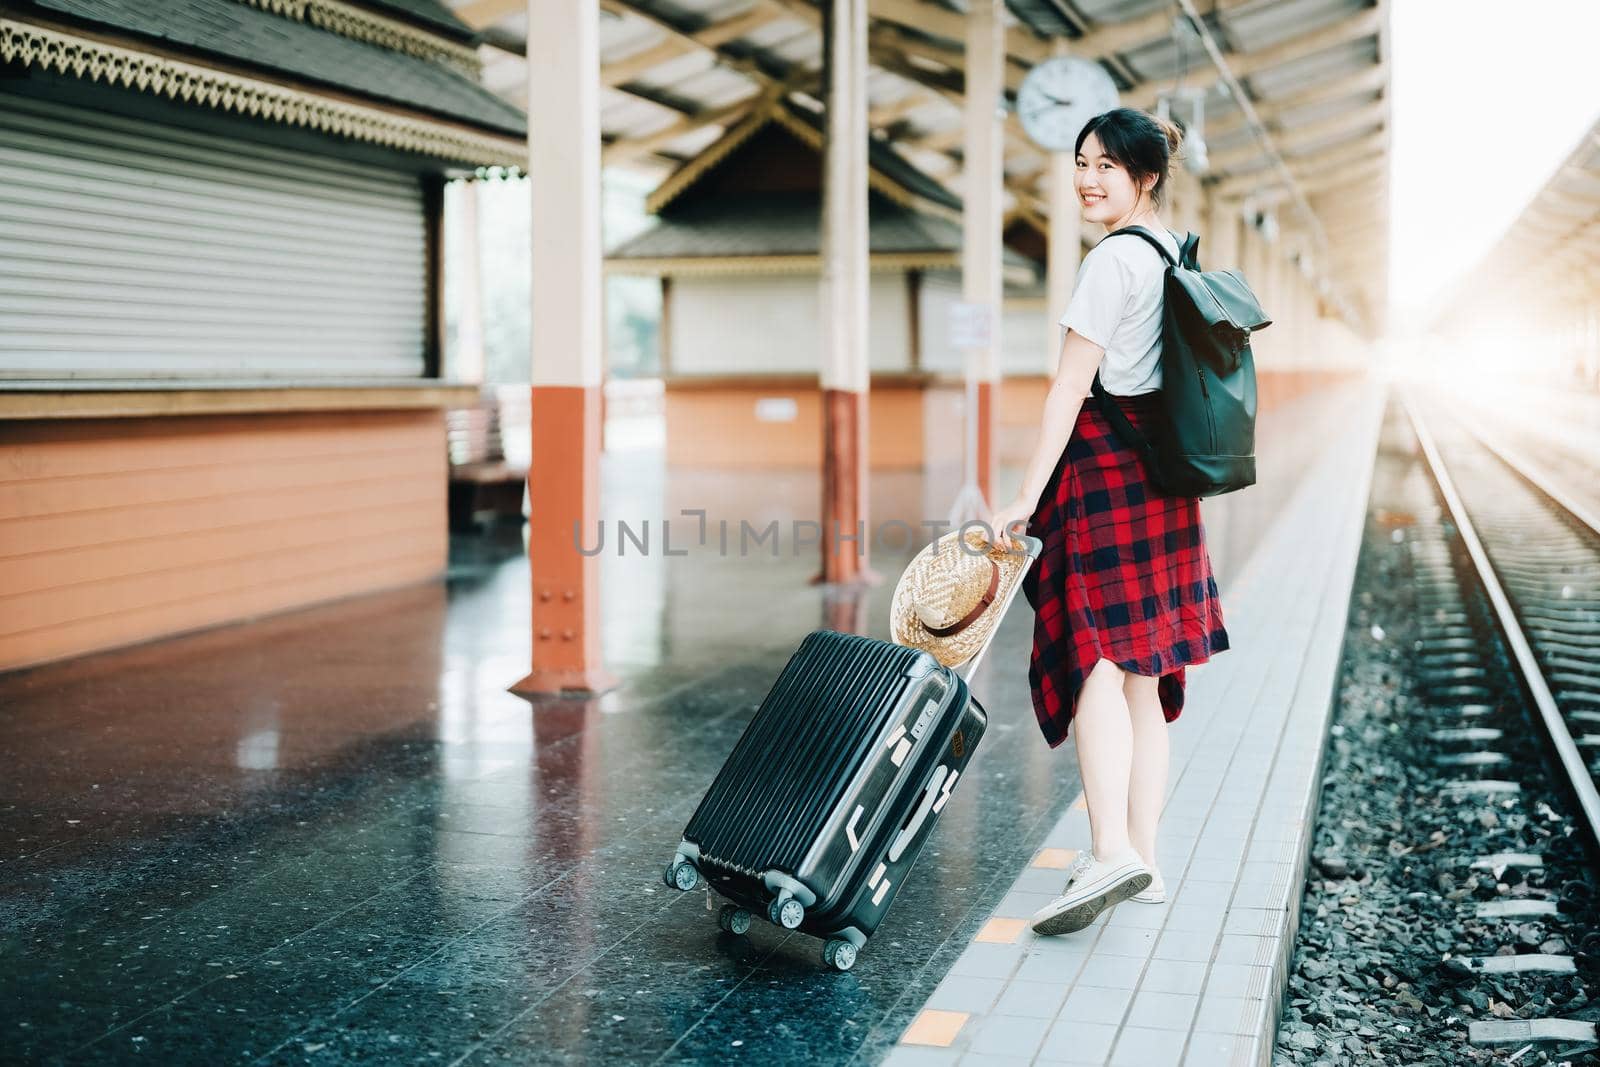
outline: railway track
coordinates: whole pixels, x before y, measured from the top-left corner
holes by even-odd
[[[1552,481],[1493,433],[1453,417],[1434,399],[1413,391],[1403,401],[1438,502],[1437,521],[1419,521],[1409,542],[1419,612],[1415,667],[1437,770],[1450,776],[1444,785],[1485,820],[1524,820],[1536,831],[1542,823],[1582,835],[1581,847],[1521,852],[1460,857],[1471,870],[1489,873],[1503,892],[1493,899],[1462,899],[1464,929],[1479,931],[1484,943],[1444,964],[1462,983],[1531,982],[1580,980],[1587,995],[1600,987],[1600,932],[1584,927],[1594,911],[1592,888],[1600,841],[1600,525],[1585,498]],[[1502,1049],[1519,1061],[1534,1049],[1571,1055],[1600,1047],[1594,1010],[1585,1010],[1540,1018],[1501,1017],[1471,1021],[1467,1038],[1473,1046]],[[1558,893],[1514,889],[1532,879],[1540,886],[1563,887]],[[1528,930],[1554,933],[1529,952]]]

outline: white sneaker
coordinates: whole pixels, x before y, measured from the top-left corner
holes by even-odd
[[[1130,901],[1142,903],[1162,903],[1166,901],[1163,878],[1158,868],[1151,867],[1152,879],[1150,886],[1129,898]],[[1069,889],[1093,860],[1092,850],[1083,850],[1071,866],[1065,889]]]
[[[1148,887],[1129,898],[1132,902],[1147,903],[1162,903],[1166,901],[1166,897],[1162,875],[1158,868],[1150,868],[1152,872],[1152,881]]]
[[[1087,927],[1103,911],[1147,888],[1153,877],[1135,849],[1130,848],[1119,855],[1105,859],[1091,858],[1079,874],[1074,867],[1075,877],[1064,894],[1036,912],[1030,921],[1035,933],[1049,935],[1072,932]]]

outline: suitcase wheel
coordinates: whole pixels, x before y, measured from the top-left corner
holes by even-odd
[[[692,863],[680,860],[675,860],[665,869],[664,880],[668,886],[686,892],[693,890],[699,882],[699,873]]]
[[[804,920],[804,907],[800,901],[791,897],[783,896],[771,902],[768,909],[768,918],[774,924],[790,930],[797,929]]]
[[[825,943],[823,950],[823,960],[826,965],[842,972],[850,970],[856,960],[857,954],[856,946],[847,940],[841,939],[834,939]]]
[[[723,930],[738,935],[745,935],[750,928],[753,918],[750,912],[734,904],[724,904],[718,913],[718,925]]]

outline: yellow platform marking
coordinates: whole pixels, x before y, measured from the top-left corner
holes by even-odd
[[[1022,930],[1028,926],[1027,920],[1016,918],[993,918],[986,922],[974,938],[975,942],[1006,944],[1014,944]]]
[[[913,1044],[949,1047],[970,1015],[969,1013],[926,1009],[919,1014],[901,1039],[901,1044]]]
[[[1064,870],[1069,869],[1079,854],[1079,850],[1073,849],[1051,848],[1043,848],[1036,855],[1031,865],[1033,868]]]

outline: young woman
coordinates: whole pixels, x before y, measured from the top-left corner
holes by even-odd
[[[1045,543],[1042,555],[1024,578],[1024,592],[1037,613],[1030,677],[1037,720],[1050,747],[1060,746],[1073,723],[1093,847],[1076,863],[1064,893],[1032,918],[1035,931],[1054,935],[1084,928],[1102,911],[1122,901],[1161,902],[1166,896],[1156,861],[1157,825],[1165,797],[1169,757],[1166,724],[1178,718],[1184,699],[1184,668],[1230,647],[1199,513],[1199,498],[1166,496],[1149,484],[1140,455],[1117,437],[1090,391],[1095,375],[1136,428],[1146,431],[1158,414],[1164,260],[1142,237],[1124,236],[1101,240],[1083,259],[1061,325],[1066,328],[1057,372],[1046,397],[1039,439],[1017,498],[994,513],[990,525],[1002,545],[1020,522]],[[1147,228],[1177,257],[1180,248],[1157,216],[1180,135],[1174,126],[1142,111],[1119,107],[1092,118],[1077,139],[1075,187],[1084,219],[1113,231],[1133,225]]]

